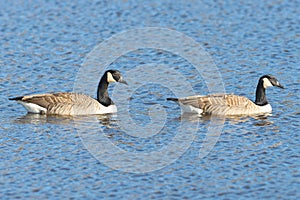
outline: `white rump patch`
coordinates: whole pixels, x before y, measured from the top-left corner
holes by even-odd
[[[116,82],[116,80],[115,80],[110,72],[107,72],[107,82]]]
[[[47,113],[47,109],[36,104],[24,102],[22,101],[16,101],[19,103],[23,105],[29,113],[41,114],[45,114]]]
[[[264,88],[271,87],[273,86],[271,82],[270,82],[268,78],[263,78],[263,86]]]
[[[184,105],[180,103],[181,109],[182,107],[183,112],[187,113],[191,113],[202,114],[203,112],[203,110],[189,105]]]

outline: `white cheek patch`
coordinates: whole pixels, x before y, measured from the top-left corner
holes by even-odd
[[[263,86],[264,88],[271,87],[273,86],[271,82],[270,83],[269,79],[265,78],[263,78]]]
[[[108,72],[107,75],[107,82],[116,82],[116,80],[115,80],[110,72]]]

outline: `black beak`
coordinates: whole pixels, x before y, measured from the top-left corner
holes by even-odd
[[[276,85],[276,86],[282,89],[285,89],[283,88],[285,87],[280,84]]]
[[[128,85],[128,84],[125,80],[124,81],[122,77],[118,82],[121,83]]]

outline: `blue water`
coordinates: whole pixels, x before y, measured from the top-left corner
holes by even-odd
[[[64,198],[89,199],[200,199],[208,198],[227,199],[299,199],[300,173],[299,153],[300,149],[299,125],[300,121],[300,73],[300,22],[299,1],[254,1],[249,2],[199,1],[178,2],[172,1],[153,1],[140,3],[135,1],[46,1],[0,1],[0,94],[0,187],[0,199]],[[175,95],[174,89],[182,87],[181,83],[188,83],[196,94],[207,94],[210,90],[203,77],[196,73],[195,66],[179,55],[159,49],[143,48],[129,52],[115,60],[108,68],[119,69],[130,84],[126,87],[115,84],[110,87],[110,92],[120,111],[119,115],[72,117],[44,116],[28,114],[21,105],[8,101],[9,97],[27,94],[61,91],[73,91],[82,73],[89,54],[97,45],[111,37],[129,30],[147,27],[161,27],[184,34],[200,44],[210,56],[223,80],[220,90],[224,85],[226,92],[240,94],[253,99],[257,80],[263,74],[273,74],[286,89],[271,88],[267,92],[273,111],[271,116],[232,118],[222,119],[181,115],[179,106],[164,99]],[[94,96],[97,82],[103,72],[94,72],[96,78],[83,80],[89,87],[86,93]],[[115,154],[110,147],[116,147],[136,156],[132,158],[122,154]],[[209,134],[209,127],[221,127],[220,135]],[[168,152],[168,146],[177,140],[174,151]],[[205,155],[206,146],[213,147]],[[157,156],[150,154],[155,151],[162,153]],[[140,161],[138,155],[145,155],[144,160]],[[162,66],[169,66],[170,72],[166,71]],[[171,76],[176,72],[183,77]],[[123,104],[121,96],[125,98],[127,104]],[[126,111],[132,122],[125,117]],[[143,71],[137,66],[145,66]]]

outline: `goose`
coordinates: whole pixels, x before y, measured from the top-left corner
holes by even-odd
[[[109,96],[107,90],[109,83],[113,82],[117,82],[122,83],[127,85],[127,82],[123,78],[119,70],[107,70],[103,75],[99,83],[97,93],[97,100],[91,97],[84,94],[75,93],[69,92],[63,92],[31,95],[9,98],[9,100],[14,100],[21,104],[26,108],[29,113],[43,114],[66,115],[81,115],[102,114],[113,113],[117,112],[117,108]]]
[[[264,75],[259,78],[258,84],[256,90],[256,98],[254,102],[247,98],[246,97],[232,94],[212,94],[204,96],[199,95],[182,98],[166,98],[169,100],[177,102],[182,108],[183,112],[192,113],[196,113],[200,115],[206,114],[211,115],[227,116],[228,115],[252,115],[266,113],[271,113],[272,109],[271,105],[268,103],[265,90],[269,87],[275,86],[284,89],[284,88],[274,76],[270,75]]]

